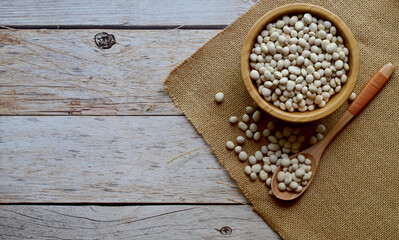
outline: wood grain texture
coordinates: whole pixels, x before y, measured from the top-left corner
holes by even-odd
[[[230,206],[207,206],[186,205],[182,206],[123,206],[115,207],[93,206],[0,206],[0,238],[5,239],[177,239],[280,239],[261,218],[248,207],[236,205]]]
[[[0,203],[10,203],[27,202],[31,203],[46,202],[103,202],[134,203],[167,202],[184,203],[232,203],[229,199],[247,202],[203,140],[184,116],[86,117],[71,116],[29,117],[15,116],[11,117],[3,116],[0,121]],[[201,148],[168,163],[168,162],[178,156],[197,148]]]
[[[170,98],[163,90],[163,80],[174,67],[197,50],[202,45],[219,32],[218,30],[107,30],[108,33],[115,35],[117,44],[110,49],[104,50],[98,48],[93,41],[94,35],[104,30],[66,30],[62,31],[52,30],[27,30],[11,31],[1,30],[0,38],[0,115],[182,115]]]
[[[141,25],[228,25],[246,11],[257,1],[253,0],[203,0],[199,1],[193,0],[168,0],[164,1],[156,0],[139,1],[119,0],[113,1],[79,0],[60,1],[44,0],[29,1],[19,0],[14,0],[10,1],[0,1],[0,23],[3,25],[64,25],[118,25],[122,26]]]

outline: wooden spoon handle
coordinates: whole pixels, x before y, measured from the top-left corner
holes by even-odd
[[[374,97],[384,86],[395,69],[394,65],[390,63],[388,63],[369,80],[365,85],[354,101],[351,104],[348,109],[354,116],[358,114]]]

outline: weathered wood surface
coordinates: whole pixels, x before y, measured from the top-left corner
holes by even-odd
[[[12,31],[0,30],[0,115],[179,115],[183,114],[173,104],[172,99],[163,91],[163,81],[170,71],[186,58],[192,54],[202,45],[220,31],[216,30],[107,30],[108,33],[115,35],[117,43],[111,49],[103,50],[98,48],[93,41],[94,35],[104,30],[70,30],[66,31],[48,30],[24,30]]]
[[[248,207],[240,205],[227,206],[223,205],[215,206],[202,206],[194,205],[170,206],[121,206],[117,207],[91,206],[0,206],[0,238],[5,239],[185,239],[280,239],[278,235],[269,228],[257,214]]]
[[[219,29],[230,23],[254,4],[257,0],[226,0],[128,1],[124,0],[108,1],[81,0],[63,1],[38,0],[34,1],[0,1],[0,27],[9,25],[33,30],[0,30],[0,115],[32,115],[28,116],[0,116],[0,203],[26,203],[30,205],[0,205],[0,239],[216,239],[228,237],[232,239],[276,239],[280,238],[250,208],[240,205],[231,205],[231,199],[242,202],[246,200],[198,134],[183,116],[163,90],[162,81],[172,69],[221,30],[154,30],[173,28],[185,29],[198,27]],[[115,35],[117,44],[107,51],[97,48],[93,40],[94,35],[103,31]],[[80,203],[97,204],[125,203],[132,206],[71,206]],[[39,117],[33,115],[93,115],[101,117]],[[201,148],[168,163],[171,159],[196,148]],[[35,30],[42,28],[57,28],[79,30]],[[231,234],[223,235],[229,229],[219,230],[228,225],[232,230]],[[68,203],[70,206],[50,205],[54,203]],[[112,115],[130,115],[134,117],[112,117]],[[226,205],[198,205],[198,203],[221,204]],[[149,30],[115,30],[124,28]],[[149,117],[133,115],[154,115]]]
[[[40,117],[2,116],[0,122],[0,203],[37,202],[89,202],[166,203],[171,202],[180,203],[232,203],[229,199],[246,202],[243,196],[200,136],[184,116],[168,116],[98,117],[58,116]],[[200,148],[169,163],[168,162],[181,154],[188,152],[196,148]]]
[[[42,0],[31,1],[21,0],[10,0],[6,1],[0,1],[0,24],[5,25],[19,25],[23,26],[32,25],[76,25],[80,26],[85,25],[110,25],[121,26],[154,25],[160,26],[165,25],[225,25],[229,24],[251,7],[257,1],[253,0],[160,0],[132,1],[126,0],[103,1],[93,0],[74,0],[64,1]]]

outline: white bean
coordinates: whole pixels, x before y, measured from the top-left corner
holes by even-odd
[[[294,181],[290,183],[289,186],[290,188],[294,189],[294,190],[298,188],[298,186],[299,186],[297,182]]]
[[[256,132],[258,129],[258,128],[257,124],[253,123],[251,123],[249,127],[249,128],[252,132]]]
[[[255,154],[255,158],[259,161],[263,159],[263,153],[260,151],[256,151]]]
[[[232,124],[233,124],[237,123],[238,119],[236,116],[232,116],[229,118],[229,122]]]
[[[242,161],[246,161],[248,157],[247,153],[245,151],[241,151],[239,154],[239,159]]]
[[[323,135],[321,133],[317,133],[315,136],[318,141],[322,140],[323,139]]]
[[[288,158],[283,158],[281,162],[281,164],[283,167],[287,167],[290,166],[291,162],[292,161]]]
[[[299,178],[302,178],[304,176],[305,172],[303,169],[298,169],[295,171],[295,175]],[[306,160],[305,161],[306,163]]]
[[[272,178],[267,178],[266,183],[266,184],[269,188],[271,186],[271,182]],[[270,192],[269,193],[270,195]]]
[[[248,160],[251,165],[253,165],[257,163],[257,161],[255,157],[253,156],[249,156]]]
[[[242,131],[246,131],[248,129],[248,125],[247,124],[243,122],[239,122],[238,125],[238,126]]]
[[[253,182],[254,181],[257,179],[257,174],[253,172],[250,174],[250,178]]]
[[[246,132],[245,132],[248,139],[249,137],[249,139],[253,137],[253,132],[250,130],[246,130]]]
[[[223,102],[224,98],[224,94],[221,92],[219,92],[215,94],[215,100],[218,104],[219,103]]]
[[[288,172],[285,176],[284,180],[284,184],[286,184],[288,186],[292,181],[292,175],[289,173]]]
[[[234,149],[234,151],[238,154],[242,151],[242,147],[240,146],[236,146]]]
[[[281,191],[285,191],[286,189],[286,185],[283,183],[281,181],[278,185],[279,190]]]
[[[295,23],[295,30],[298,31],[302,30],[304,27],[304,23],[301,21],[299,21]]]
[[[315,136],[311,136],[309,142],[312,146],[313,145],[317,143],[317,140]]]
[[[318,133],[324,133],[326,131],[326,127],[324,125],[320,124],[316,126],[315,131]]]
[[[252,172],[252,170],[251,166],[247,166],[244,168],[244,172],[248,175],[250,175]]]
[[[268,137],[271,133],[272,132],[268,129],[266,129],[263,131],[263,135],[266,137]]]
[[[226,142],[226,146],[229,150],[233,150],[233,149],[235,146],[233,142],[232,141],[228,141]]]
[[[246,107],[246,113],[248,114],[252,114],[254,112],[254,108],[250,106]]]
[[[350,101],[353,101],[356,97],[357,96],[356,93],[352,92],[349,98]]]
[[[255,111],[252,116],[252,119],[256,122],[258,122],[260,119],[261,114],[260,111]]]
[[[243,123],[244,121],[245,123],[249,121],[250,119],[248,114],[243,114],[242,119],[243,119]]]
[[[302,186],[298,186],[295,190],[295,192],[301,192],[303,188]],[[306,184],[305,183],[305,185],[306,185]]]
[[[304,163],[306,164],[304,165],[311,165],[312,161],[310,159],[306,158]]]
[[[277,178],[278,182],[283,182],[285,178],[286,175],[285,172],[280,171],[279,173],[278,171]]]
[[[258,173],[262,170],[262,166],[259,164],[254,164],[256,165],[252,165],[252,172],[257,173]]]
[[[239,144],[243,144],[245,142],[245,138],[242,136],[238,136],[236,139],[237,143]]]
[[[255,132],[253,136],[253,139],[256,141],[260,140],[261,135],[260,132]]]
[[[261,181],[266,181],[268,177],[268,174],[263,170],[262,169],[259,173],[259,177]]]

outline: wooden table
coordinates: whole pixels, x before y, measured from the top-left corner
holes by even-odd
[[[254,4],[252,0],[235,0],[115,1],[75,0],[63,1],[41,0],[33,1],[9,0],[0,2],[0,73],[0,239],[216,239],[220,238],[243,239],[279,239],[278,235],[248,206],[243,205],[246,200],[199,135],[163,90],[163,80],[172,69]],[[94,36],[102,32],[112,34],[117,42],[111,48],[103,49],[95,44]],[[171,162],[175,157],[185,154]]]

